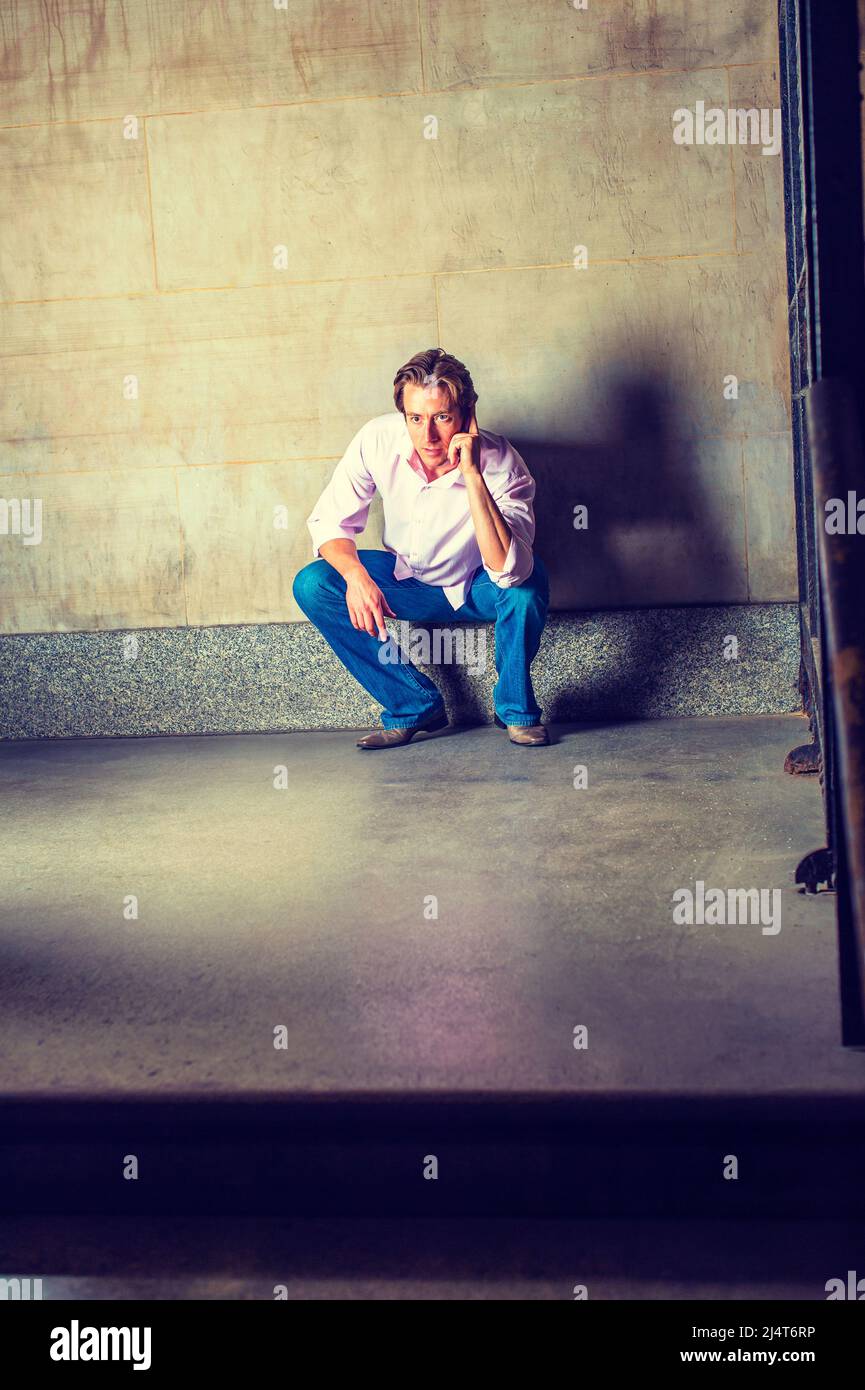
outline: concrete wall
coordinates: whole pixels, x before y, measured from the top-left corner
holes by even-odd
[[[304,518],[358,425],[390,407],[393,372],[413,351],[440,343],[470,364],[479,393],[478,422],[511,437],[540,481],[538,545],[552,572],[555,608],[795,600],[781,158],[744,145],[675,145],[671,133],[677,107],[779,106],[776,0],[607,0],[576,9],[564,0],[374,0],[292,0],[283,11],[268,0],[104,0],[79,4],[0,0],[3,46],[0,199],[14,210],[0,227],[1,497],[42,499],[42,543],[0,535],[4,633],[296,621],[291,577],[311,556]],[[572,527],[576,505],[589,505],[589,530]],[[738,399],[724,399],[724,379],[738,377]],[[379,544],[375,510],[362,544]],[[574,268],[575,246],[587,247],[588,268]]]

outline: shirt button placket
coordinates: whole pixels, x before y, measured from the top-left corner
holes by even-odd
[[[412,566],[416,568],[418,560],[417,537],[417,532],[419,524],[418,509],[420,498],[424,493],[426,489],[426,485],[424,485],[421,492],[418,497],[412,516],[411,551],[411,558]]]

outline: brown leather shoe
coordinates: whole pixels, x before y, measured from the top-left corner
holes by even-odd
[[[417,732],[433,732],[446,727],[448,723],[447,715],[443,713],[432,717],[428,722],[404,728],[384,729],[373,731],[357,742],[356,747],[367,750],[378,750],[401,746],[408,744]]]
[[[496,714],[494,722],[497,726],[506,730],[512,743],[522,746],[542,746],[549,745],[550,741],[548,731],[543,724],[529,726],[515,725],[505,725]]]

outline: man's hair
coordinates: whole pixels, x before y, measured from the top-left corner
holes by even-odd
[[[399,370],[394,380],[394,399],[397,409],[404,414],[403,393],[406,385],[443,388],[450,398],[452,404],[463,417],[464,424],[469,419],[477,397],[470,373],[464,364],[440,348],[432,348],[417,353]]]

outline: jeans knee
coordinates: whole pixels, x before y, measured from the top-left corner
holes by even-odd
[[[329,572],[332,568],[323,559],[315,559],[298,571],[293,580],[292,591],[295,600],[304,613],[315,607],[329,579]]]
[[[534,590],[548,606],[550,596],[548,571],[540,557],[536,555],[534,558],[533,571],[527,582],[533,586]]]

